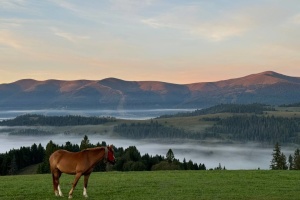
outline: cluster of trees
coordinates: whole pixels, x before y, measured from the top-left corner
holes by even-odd
[[[182,129],[174,128],[176,127],[165,126],[161,124],[156,121],[151,120],[149,123],[140,123],[142,122],[133,123],[129,124],[125,123],[120,124],[114,127],[114,132],[116,132],[119,136],[127,138],[139,139],[152,138],[183,138],[198,139],[202,138],[200,134],[194,133],[189,132]]]
[[[263,104],[255,103],[251,104],[221,104],[207,108],[199,110],[198,109],[192,112],[186,113],[180,113],[172,115],[163,115],[158,118],[161,118],[180,117],[186,117],[203,115],[221,113],[247,113],[262,114],[267,111],[275,111],[275,108],[271,106]]]
[[[81,142],[80,145],[67,142],[63,145],[59,145],[50,140],[46,146],[46,148],[42,147],[40,143],[39,145],[34,144],[30,147],[22,147],[17,150],[10,150],[10,151],[0,155],[0,175],[12,175],[17,173],[21,169],[30,165],[36,164],[40,163],[37,170],[37,173],[50,173],[49,160],[50,155],[55,151],[59,149],[64,149],[70,151],[77,152],[84,149],[99,146],[106,146],[106,142],[98,143],[95,145],[91,144],[87,136],[85,136]],[[173,151],[170,148],[165,157],[160,155],[152,156],[148,154],[142,155],[135,146],[131,146],[125,149],[121,147],[119,148],[115,148],[115,156],[117,161],[115,165],[107,167],[105,163],[101,162],[95,167],[94,171],[116,170],[117,171],[139,171],[162,170],[206,170],[205,164],[201,164],[194,163],[191,159],[187,162],[185,158],[182,162],[175,158]]]
[[[273,144],[277,142],[284,143],[299,143],[300,139],[297,132],[300,132],[300,118],[290,118],[278,117],[270,116],[244,115],[242,116],[233,116],[226,118],[218,120],[213,126],[206,129],[206,133],[204,135],[207,137],[211,136],[216,137],[226,137],[224,138],[240,141],[248,141],[263,142]]]
[[[200,163],[199,165],[190,160],[187,163],[185,159],[181,162],[175,158],[173,151],[169,149],[165,157],[160,155],[152,156],[148,154],[141,155],[137,148],[135,146],[131,146],[126,149],[121,148],[117,149],[116,153],[117,157],[117,163],[113,166],[113,170],[122,171],[135,171],[166,170],[206,170],[205,165]]]
[[[76,116],[71,115],[65,116],[47,116],[35,114],[27,114],[19,116],[15,117],[17,118],[0,121],[0,126],[67,126],[88,125],[94,125],[103,124],[108,122],[112,122],[116,121],[116,119],[112,117],[96,117],[90,116],[92,117]]]
[[[300,170],[300,152],[299,148],[296,149],[294,153],[294,155],[289,155],[288,160],[287,158],[281,151],[281,146],[278,144],[280,143],[276,143],[273,150],[271,163],[270,165],[270,169],[275,170]]]
[[[22,147],[19,149],[13,149],[3,154],[0,154],[0,175],[11,175],[15,174],[21,169],[30,165],[41,163],[44,160],[45,150],[40,143],[39,145],[34,144],[30,147]]]

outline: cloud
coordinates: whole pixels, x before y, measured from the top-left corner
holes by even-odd
[[[142,9],[152,5],[159,0],[142,0],[144,1],[138,0],[110,0],[110,4],[113,9],[125,11],[138,11]]]
[[[22,0],[1,0],[0,3],[0,15],[5,16],[8,12],[10,17],[11,16],[14,14],[17,14],[15,15],[20,16],[24,14],[36,15],[37,14],[42,14],[42,12],[40,12],[41,8],[40,6],[44,4],[39,2],[40,1]],[[3,10],[4,12],[1,11]]]
[[[289,19],[289,21],[290,23],[300,25],[300,13],[298,14],[296,14]]]
[[[1,0],[0,3],[1,7],[5,9],[17,9],[24,8],[27,4],[25,0]]]
[[[249,30],[249,27],[243,25],[236,22],[229,23],[223,22],[218,22],[214,23],[204,23],[200,25],[197,27],[193,27],[188,30],[192,35],[194,35],[207,38],[208,39],[214,41],[220,41],[225,40],[232,37],[240,36],[248,30]]]
[[[23,47],[23,43],[22,45],[21,39],[20,41],[17,37],[16,38],[12,32],[6,30],[2,30],[1,32],[0,30],[0,45],[1,45],[12,48],[17,50],[21,50]]]
[[[177,7],[172,9],[160,15],[155,17],[142,19],[141,22],[142,23],[153,28],[166,28],[176,30],[182,32],[191,36],[206,39],[212,41],[220,41],[225,40],[232,37],[240,36],[244,33],[251,29],[252,23],[251,19],[247,16],[242,14],[236,13],[225,13],[221,12],[214,15],[209,13],[199,6],[195,5],[188,5],[190,6]]]
[[[52,0],[52,4],[53,3],[59,6],[60,7],[64,8],[64,9],[72,11],[77,13],[81,13],[80,9],[78,9],[75,5],[70,3],[71,2],[56,0]]]
[[[90,39],[90,36],[77,35],[67,32],[62,31],[54,27],[50,28],[50,29],[53,33],[53,34],[66,40],[73,43],[76,43],[81,40],[86,40]]]
[[[169,27],[167,24],[165,24],[162,22],[156,19],[150,18],[148,19],[142,19],[141,22],[153,28],[160,28]],[[171,26],[170,26],[171,29],[173,27]]]

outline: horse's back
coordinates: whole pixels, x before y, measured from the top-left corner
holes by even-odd
[[[64,150],[57,150],[51,154],[49,158],[49,162],[51,166],[51,163],[54,163],[58,161],[63,155],[71,153],[71,152]]]
[[[51,155],[49,158],[49,162],[51,171],[58,169],[63,172],[68,173],[74,173],[73,170],[73,168],[75,168],[77,163],[75,163],[78,152],[77,153],[73,152],[70,152],[66,150],[58,150],[51,154]],[[66,168],[64,167],[71,168],[71,171],[63,169]]]

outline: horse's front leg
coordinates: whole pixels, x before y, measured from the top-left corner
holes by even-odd
[[[79,180],[82,175],[82,173],[77,173],[75,176],[74,183],[73,181],[72,187],[69,193],[69,197],[67,198],[71,199],[72,197],[73,192]]]
[[[88,181],[90,174],[86,174],[85,176],[84,174],[84,183],[83,196],[87,198],[88,197],[87,193],[87,189]]]

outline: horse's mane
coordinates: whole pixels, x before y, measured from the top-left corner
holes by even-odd
[[[105,148],[105,146],[102,146],[98,147],[89,148],[82,150],[83,151],[92,150],[96,150],[101,148]]]

